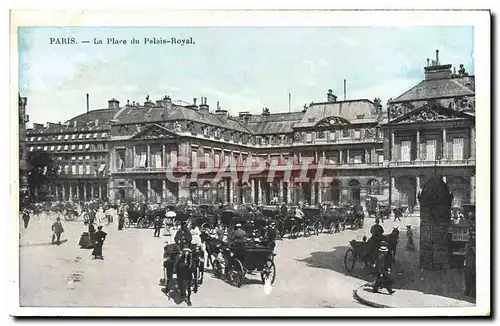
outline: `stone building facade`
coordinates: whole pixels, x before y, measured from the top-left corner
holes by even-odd
[[[27,130],[27,146],[29,151],[42,151],[51,156],[57,170],[56,175],[50,177],[46,184],[32,190],[35,199],[41,200],[49,195],[56,200],[89,200],[97,198],[108,199],[108,163],[109,159],[108,148],[108,143],[110,127],[109,121],[118,110],[119,102],[113,99],[108,102],[108,108],[95,110],[77,116],[64,123],[47,123],[46,125],[34,123],[32,129]]]
[[[418,207],[417,196],[426,182],[433,176],[440,175],[454,196],[452,207],[475,202],[475,97],[474,76],[469,76],[462,65],[458,71],[448,64],[444,65],[439,63],[439,52],[436,50],[436,58],[424,68],[425,79],[420,83],[396,98],[388,101],[388,118],[381,126],[387,136],[385,140],[386,167],[391,184],[391,201],[396,206]]]
[[[26,123],[29,122],[29,115],[26,114],[27,98],[25,97],[21,97],[19,93],[18,98],[19,122],[19,161],[20,159],[19,168],[19,183],[20,191],[24,197],[28,192],[28,174],[27,157],[26,134]]]
[[[211,110],[204,96],[188,105],[175,104],[168,96],[153,102],[147,97],[144,103],[129,102],[121,107],[115,99],[110,100],[107,109],[95,110],[72,119],[65,124],[36,125],[28,134],[29,150],[43,150],[53,154],[60,169],[50,192],[60,199],[88,199],[93,197],[154,202],[191,201],[195,203],[209,203],[224,202],[270,204],[278,202],[296,203],[300,201],[313,205],[325,201],[340,203],[351,201],[364,205],[371,196],[395,206],[418,207],[417,194],[430,176],[441,175],[454,195],[454,206],[475,201],[475,139],[474,76],[468,76],[463,68],[452,71],[451,65],[441,65],[438,58],[424,68],[424,81],[389,102],[387,112],[383,112],[379,99],[338,100],[330,89],[325,100],[304,106],[303,111],[275,113],[264,107],[261,114],[243,112],[233,117],[217,103],[215,110]]]

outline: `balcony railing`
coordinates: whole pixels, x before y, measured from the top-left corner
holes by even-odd
[[[404,161],[391,161],[390,164],[391,167],[397,167],[418,166],[427,167],[440,166],[438,167],[447,166],[475,166],[475,159],[464,159],[460,160],[446,160],[424,161],[420,160]]]

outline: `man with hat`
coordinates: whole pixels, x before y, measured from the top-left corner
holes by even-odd
[[[99,224],[98,229],[98,231],[94,234],[93,238],[94,248],[92,254],[94,257],[94,259],[100,258],[99,259],[103,260],[102,250],[105,239],[107,235],[107,233],[103,231],[102,230],[103,226]]]
[[[234,255],[233,259],[238,259],[242,262],[245,250],[245,246],[246,232],[242,228],[242,224],[238,223],[235,230],[228,238],[228,243]],[[230,264],[226,264],[226,274],[230,270],[232,266],[231,267],[232,261]]]
[[[379,288],[383,288],[387,289],[388,293],[392,294],[395,292],[392,288],[393,280],[390,275],[391,269],[390,271],[391,260],[388,253],[387,242],[383,240],[380,244],[379,251],[374,265],[376,272],[376,276],[375,280],[373,284],[373,292],[378,293]]]
[[[61,235],[64,231],[62,224],[59,217],[57,217],[56,222],[53,223],[51,228],[53,233],[52,238],[52,242],[53,246],[55,244],[59,245],[60,243],[60,239]]]
[[[187,226],[187,222],[186,221],[182,221],[180,230],[178,231],[177,232],[174,238],[174,242],[182,249],[191,244],[192,240],[192,235]]]

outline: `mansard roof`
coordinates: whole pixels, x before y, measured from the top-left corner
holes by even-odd
[[[307,109],[301,120],[295,125],[296,128],[311,127],[315,126],[317,123],[325,118],[332,117],[338,117],[346,120],[352,123],[373,123],[377,122],[377,109],[372,101],[365,99],[361,99],[359,100],[353,100],[319,103],[312,103]]]
[[[285,112],[283,113],[277,113],[266,115],[256,115],[248,116],[246,122],[244,118],[240,117],[238,121],[242,123],[256,135],[271,134],[278,134],[289,133],[293,132],[293,125],[300,121],[304,114],[303,112]]]
[[[467,76],[463,77],[447,78],[438,79],[424,80],[404,93],[393,99],[388,102],[393,103],[411,101],[419,101],[431,99],[435,99],[444,97],[467,96],[475,96],[475,80],[474,76]]]
[[[250,131],[237,121],[230,117],[226,117],[209,112],[199,110],[174,104],[170,104],[165,106],[127,106],[123,108],[115,115],[114,119],[117,120],[117,124],[128,124],[147,123],[171,121],[186,120],[215,126],[234,130],[246,133],[250,133]]]

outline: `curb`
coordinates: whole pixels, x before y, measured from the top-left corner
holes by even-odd
[[[358,291],[366,286],[366,284],[361,286],[358,289],[354,290],[353,291],[353,298],[362,304],[366,305],[367,306],[375,308],[391,308],[393,307],[381,304],[371,301],[365,299],[358,295]]]

